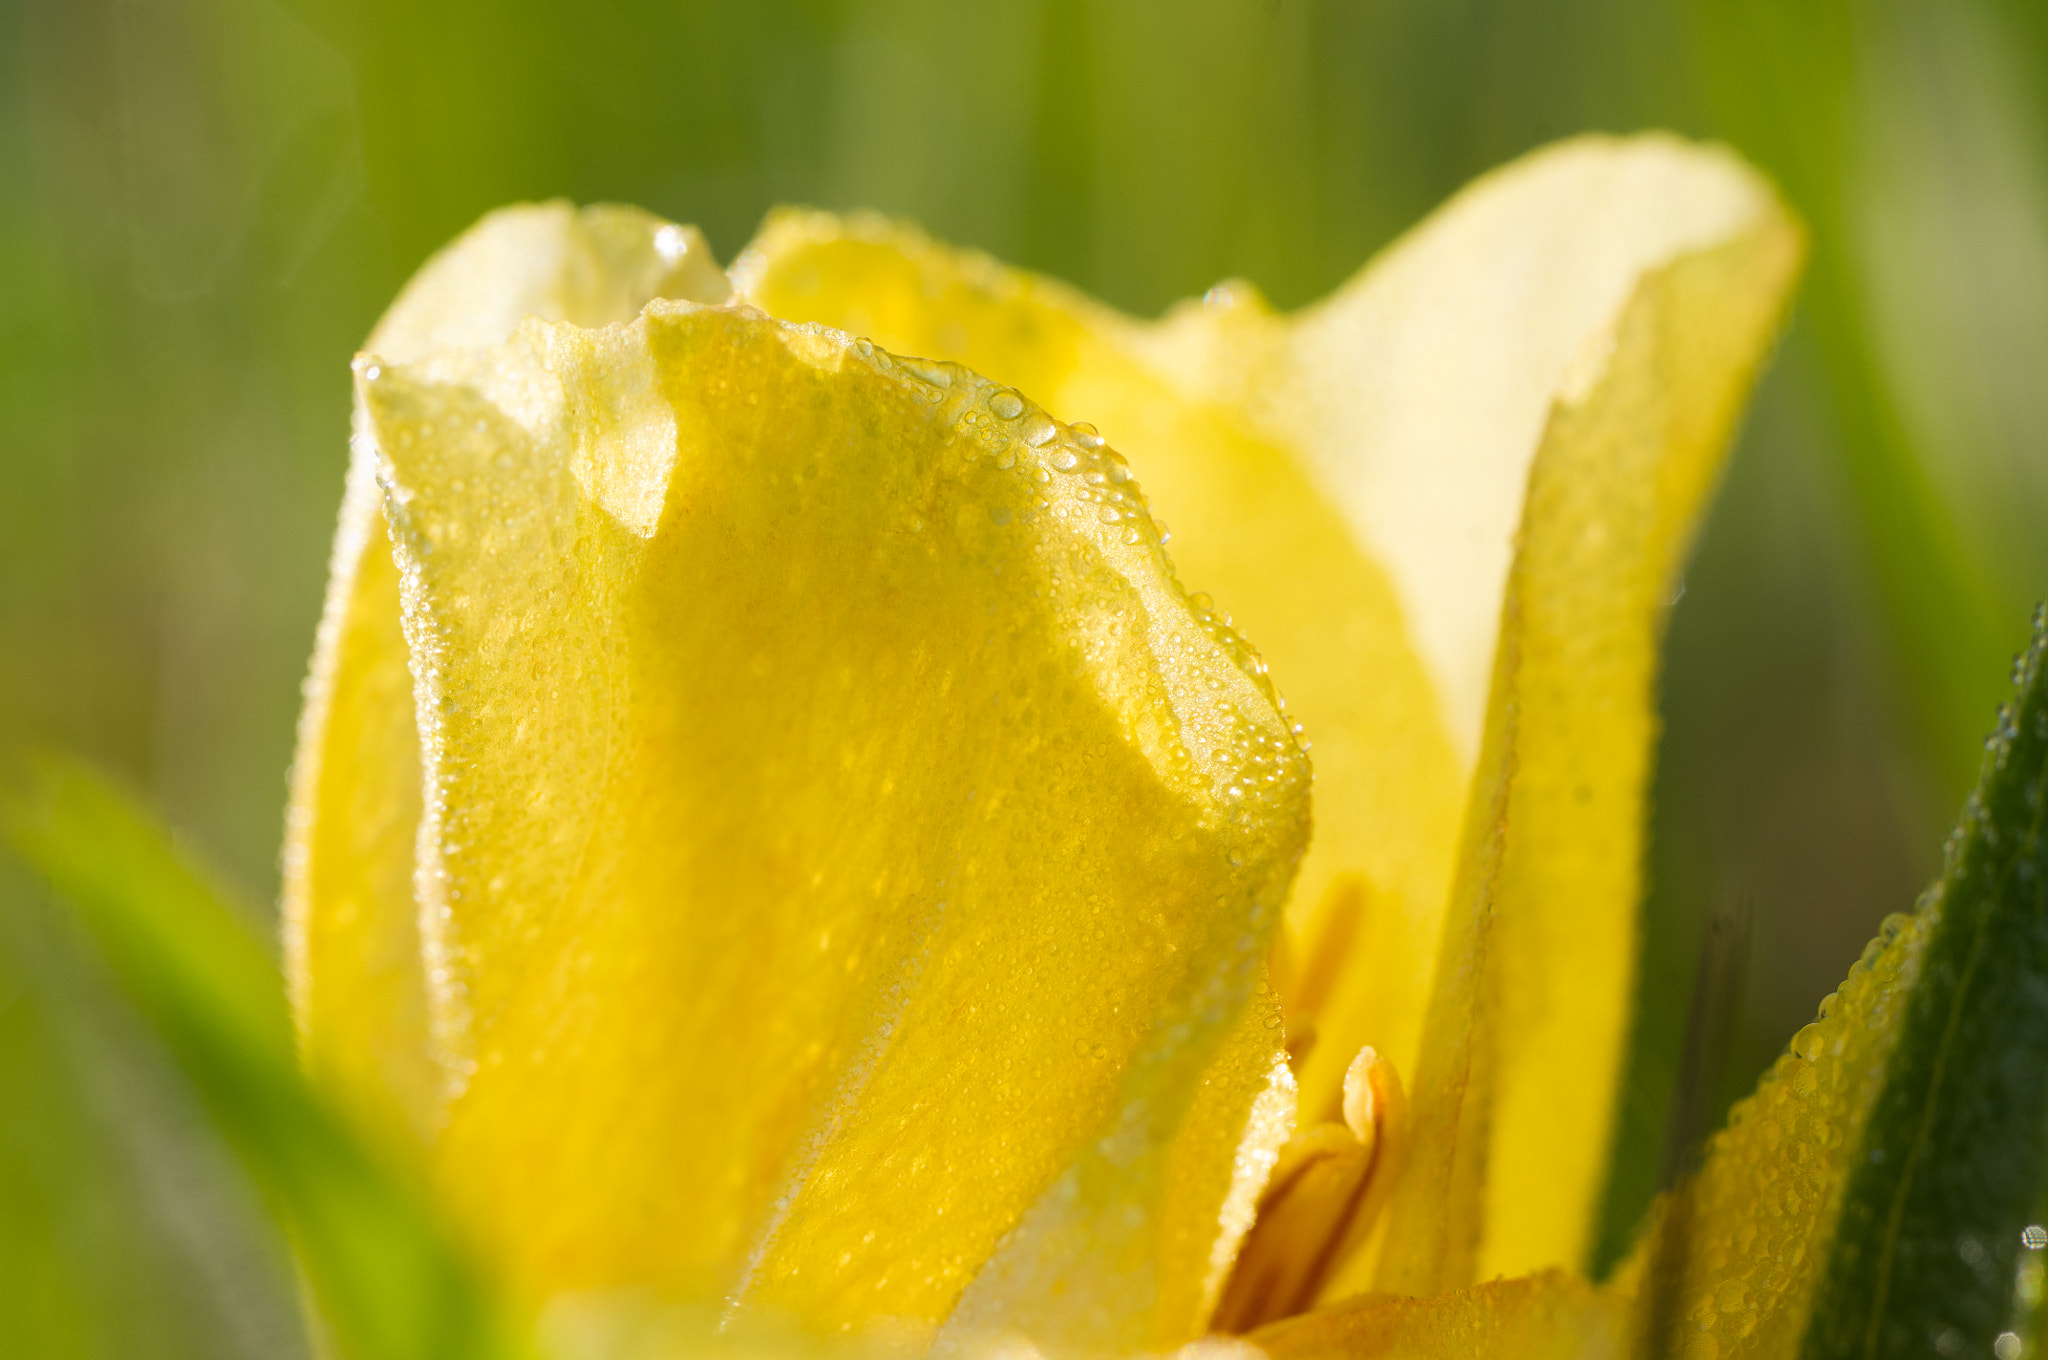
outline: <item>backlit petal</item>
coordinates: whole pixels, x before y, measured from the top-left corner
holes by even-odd
[[[1772,339],[1800,257],[1801,239],[1764,187],[1730,161],[1709,155],[1691,168],[1734,202],[1723,240],[1679,243],[1674,259],[1641,276],[1610,329],[1561,381],[1533,466],[1504,607],[1490,712],[1425,1053],[1416,1077],[1416,1157],[1391,1215],[1382,1287],[1424,1289],[1554,1263],[1578,1265],[1591,1233],[1628,1019],[1645,800],[1654,732],[1656,654],[1671,587],[1756,368]],[[1662,171],[1642,177],[1640,192],[1674,193]]]
[[[437,1078],[426,1051],[426,1000],[413,893],[414,846],[420,815],[420,766],[399,600],[372,455],[357,440],[332,559],[328,594],[301,720],[285,849],[284,906],[287,965],[301,1045],[312,1073],[346,1100],[362,1122],[389,1137],[423,1136],[433,1119]],[[496,211],[424,266],[382,319],[368,343],[378,353],[403,362],[445,346],[474,347],[500,343],[526,315],[596,325],[628,320],[653,296],[720,301],[728,290],[699,233],[630,208],[550,204]]]
[[[1288,915],[1300,945],[1332,940],[1346,955],[1332,977],[1312,955],[1300,971],[1329,978],[1301,1080],[1304,1117],[1334,1117],[1350,1057],[1369,1043],[1414,1076],[1420,1159],[1404,1193],[1408,1226],[1385,1281],[1418,1290],[1583,1258],[1600,1189],[1632,992],[1643,800],[1654,733],[1654,657],[1670,584],[1712,482],[1740,399],[1771,337],[1796,265],[1799,238],[1766,185],[1728,154],[1654,137],[1582,139],[1537,153],[1471,186],[1324,303],[1282,319],[1242,285],[1226,285],[1148,325],[1120,316],[1063,288],[878,221],[791,214],[774,220],[735,272],[742,294],[780,314],[825,321],[1025,383],[1066,415],[1092,418],[1136,463],[1175,534],[1175,557],[1256,637],[1316,748],[1318,831]],[[1363,1261],[1341,1287],[1372,1278]]]
[[[1245,1338],[1272,1360],[1462,1360],[1481,1355],[1492,1360],[1609,1360],[1620,1355],[1626,1317],[1620,1304],[1580,1279],[1558,1271],[1518,1279],[1499,1280],[1426,1299],[1374,1297],[1275,1323]]]
[[[1243,405],[1247,387],[1285,343],[1288,327],[1253,300],[1224,308],[1210,337],[1200,307],[1155,325],[1122,316],[1055,282],[932,242],[913,229],[874,219],[785,212],[774,216],[733,270],[740,295],[775,314],[842,327],[902,350],[954,358],[1033,393],[1064,418],[1088,420],[1132,460],[1172,538],[1171,551],[1184,579],[1214,596],[1272,664],[1289,711],[1314,741],[1316,832],[1288,912],[1295,931],[1310,934],[1318,909],[1360,903],[1352,952],[1371,961],[1370,1015],[1345,1026],[1330,1079],[1303,1093],[1305,1117],[1337,1119],[1344,1066],[1366,1041],[1411,1071],[1452,864],[1464,774],[1444,727],[1431,679],[1410,643],[1393,583],[1315,480],[1302,454]],[[1204,329],[1202,354],[1186,353],[1193,329]],[[1205,386],[1197,371],[1211,367],[1221,376]],[[1227,342],[1227,361],[1210,353]]]
[[[418,874],[432,1049],[444,1079],[433,1172],[461,1217],[527,1295],[639,1287],[832,1326],[933,1328],[1015,1227],[1004,1262],[1042,1225],[1093,1217],[1123,1226],[1122,1278],[1195,1279],[1106,1311],[1038,1304],[1089,1287],[1087,1257],[1014,1275],[1006,1306],[1048,1351],[1182,1341],[1200,1325],[1201,1274],[1133,1258],[1205,1257],[1235,1183],[1228,1154],[1273,1085],[1260,1048],[1235,1045],[1305,833],[1307,771],[1251,652],[1175,586],[1134,483],[1011,389],[747,311],[657,301],[633,324],[592,330],[529,321],[501,349],[360,360],[360,389],[400,569],[428,792]],[[1175,1180],[1174,1150],[1204,1125],[1203,1174]],[[1164,1203],[1167,1185],[1198,1185],[1201,1203]]]

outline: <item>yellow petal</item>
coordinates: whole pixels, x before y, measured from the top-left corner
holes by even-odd
[[[1373,1297],[1273,1324],[1245,1338],[1272,1360],[1464,1360],[1482,1356],[1494,1360],[1606,1360],[1619,1354],[1624,1320],[1619,1304],[1581,1279],[1558,1271],[1523,1278],[1496,1281],[1424,1299]]]
[[[1653,665],[1667,588],[1716,469],[1732,418],[1789,287],[1798,239],[1767,186],[1727,154],[1655,136],[1581,139],[1538,153],[1471,186],[1324,303],[1281,319],[1243,285],[1228,285],[1150,325],[1123,317],[1059,286],[869,218],[775,217],[734,272],[742,296],[780,314],[845,327],[1025,384],[1066,415],[1091,417],[1134,459],[1174,537],[1175,558],[1256,638],[1315,747],[1317,830],[1288,918],[1309,944],[1340,943],[1341,962],[1307,956],[1299,970],[1322,1000],[1300,1086],[1305,1118],[1334,1118],[1350,1057],[1369,1043],[1416,1077],[1417,1118],[1433,1151],[1410,1177],[1407,1240],[1388,1282],[1422,1291],[1473,1277],[1484,1236],[1484,1274],[1581,1262],[1600,1190],[1632,992],[1643,794],[1653,733]],[[1498,1007],[1473,1088],[1472,985],[1489,957],[1488,1002]],[[1449,948],[1435,1052],[1425,1060],[1421,1036],[1440,953]],[[1656,282],[1673,263],[1732,252],[1688,284]],[[1505,923],[1491,955],[1480,955],[1471,924],[1491,912]],[[1503,731],[1470,778],[1483,733],[1521,711],[1520,728]],[[1528,658],[1495,674],[1502,630]],[[1517,533],[1525,544],[1521,594],[1508,597]],[[1506,842],[1496,836],[1520,761]],[[1565,430],[1554,410],[1596,414]],[[1533,476],[1547,499],[1524,507]]]
[[[1306,769],[1250,650],[1180,593],[1127,475],[1018,395],[960,369],[903,363],[846,337],[741,311],[657,301],[634,324],[591,330],[529,321],[499,350],[360,361],[360,393],[386,488],[419,706],[427,797],[418,882],[433,1038],[448,1083],[433,1169],[456,1211],[527,1296],[640,1287],[843,1327],[891,1324],[921,1336],[945,1318],[1007,1233],[1011,1261],[1039,1225],[1107,1214],[1126,1229],[1116,1281],[1167,1273],[1141,1259],[1206,1252],[1234,1185],[1228,1171],[1199,1178],[1209,1204],[1162,1204],[1181,1132],[1231,1108],[1208,1140],[1230,1149],[1272,1082],[1261,1065],[1203,1085],[1254,996],[1269,935],[1305,838]],[[1055,1271],[991,1269],[1012,1316],[1048,1320],[1033,1339],[1048,1350],[1184,1340],[1200,1323],[1201,1288],[1097,1296],[1086,1258]]]
[[[1120,1129],[1080,1158],[1038,1202],[964,1294],[932,1350],[937,1360],[968,1360],[1008,1351],[1015,1340],[1053,1352],[1115,1357],[1153,1353],[1199,1333],[1213,1314],[1279,1152],[1295,1126],[1295,1082],[1276,1041],[1279,1022],[1277,999],[1269,996],[1248,1010],[1222,1053],[1205,1071],[1191,1110],[1162,1155],[1137,1155],[1145,1142]]]
[[[424,1136],[433,1118],[438,1077],[426,1051],[426,999],[412,889],[415,839],[420,815],[420,768],[399,602],[373,460],[359,439],[353,455],[295,759],[285,853],[284,908],[287,967],[304,1057],[317,1080],[340,1095],[366,1126],[388,1136]],[[722,301],[728,286],[699,234],[630,208],[553,203],[494,212],[420,270],[375,329],[369,346],[394,360],[410,360],[443,346],[474,347],[500,343],[526,315],[595,325],[630,319],[652,296]]]
[[[1289,909],[1290,925],[1305,933],[1319,910],[1362,902],[1351,941],[1375,980],[1318,1056],[1329,1058],[1302,1092],[1306,1119],[1337,1119],[1345,1067],[1367,1042],[1412,1072],[1451,868],[1464,775],[1443,725],[1431,681],[1408,639],[1394,585],[1312,476],[1303,452],[1245,409],[1244,396],[1288,329],[1253,301],[1224,309],[1214,321],[1235,344],[1228,361],[1188,353],[1190,335],[1209,326],[1200,307],[1152,325],[1125,317],[1058,283],[931,242],[913,229],[872,218],[786,212],[774,215],[733,271],[740,296],[774,314],[841,327],[898,349],[955,359],[1030,392],[1066,418],[1090,420],[1135,464],[1161,520],[1172,527],[1171,551],[1184,579],[1208,593],[1258,645],[1279,678],[1289,711],[1314,740],[1316,832]]]
[[[1591,192],[1574,157],[1594,156],[1593,184],[1661,223],[1660,200],[1720,200],[1714,235],[1666,233],[1669,259],[1637,277],[1615,319],[1563,373],[1532,468],[1504,605],[1488,724],[1415,1099],[1415,1156],[1394,1205],[1380,1287],[1420,1291],[1550,1264],[1578,1265],[1588,1243],[1604,1165],[1628,1019],[1645,800],[1654,732],[1656,655],[1670,591],[1748,387],[1774,333],[1801,255],[1801,237],[1763,184],[1729,158],[1650,144],[1539,157],[1473,192],[1502,198],[1503,230],[1526,234],[1543,215],[1578,212],[1555,181]]]

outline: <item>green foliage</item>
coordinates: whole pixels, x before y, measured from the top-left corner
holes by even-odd
[[[42,890],[0,859],[0,1124],[0,1355],[55,1360],[292,1360],[305,1354],[286,1247],[266,1222],[233,1161],[140,1025],[76,949],[66,949]]]
[[[2037,617],[2036,643],[2019,667],[2019,693],[2000,715],[1980,780],[1949,846],[1947,872],[1921,910],[1937,914],[1847,1195],[1802,1352],[1805,1358],[1985,1355],[2040,1294],[2041,1247],[2039,1216],[2048,1178],[2048,842],[2048,611]],[[2021,1299],[2022,1266],[2032,1271],[2031,1298]]]
[[[516,1355],[481,1288],[411,1192],[355,1140],[304,1084],[298,1073],[280,975],[248,927],[190,867],[149,817],[111,785],[78,764],[48,759],[32,762],[0,800],[0,833],[49,883],[89,932],[125,992],[168,1048],[287,1231],[340,1355],[349,1360],[483,1360]]]

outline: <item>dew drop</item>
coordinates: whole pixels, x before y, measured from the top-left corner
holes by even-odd
[[[1098,429],[1090,422],[1077,422],[1069,427],[1070,436],[1078,443],[1087,448],[1098,448],[1105,442]]]
[[[1023,401],[1017,393],[1008,389],[997,389],[988,399],[989,409],[1000,418],[1007,420],[1016,418],[1022,414],[1024,407]]]
[[[689,241],[684,229],[673,223],[664,225],[656,231],[653,243],[657,252],[666,264],[673,265],[687,253]]]
[[[1054,468],[1062,472],[1072,472],[1079,464],[1079,458],[1071,449],[1061,448],[1052,456],[1051,461]]]
[[[1104,524],[1116,524],[1121,518],[1121,513],[1115,506],[1104,504],[1098,511],[1098,517]]]
[[[1041,447],[1052,440],[1058,431],[1052,421],[1041,413],[1033,413],[1024,428],[1023,435],[1024,442],[1031,447]]]
[[[1820,1057],[1826,1043],[1826,1033],[1818,1023],[1807,1025],[1796,1034],[1790,1044],[1790,1049],[1793,1054],[1802,1059],[1811,1060]]]

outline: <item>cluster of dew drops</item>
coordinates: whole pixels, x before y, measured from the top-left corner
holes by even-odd
[[[1057,500],[1079,505],[1101,528],[1104,539],[1135,548],[1149,540],[1162,548],[1172,537],[1166,526],[1156,521],[1127,464],[1091,423],[1060,423],[1011,388],[995,384],[957,364],[895,356],[863,337],[853,341],[852,352],[881,372],[898,374],[913,397],[937,407],[937,418],[966,431],[990,453],[995,468],[1018,473],[1037,485],[1040,509],[1058,516]],[[1309,778],[1302,724],[1289,720],[1287,739],[1246,730],[1235,734],[1243,771],[1224,792],[1233,804],[1251,794],[1252,803],[1291,796],[1294,784]],[[1284,718],[1286,704],[1271,682],[1267,664],[1206,593],[1184,596],[1203,633],[1250,678]],[[1171,562],[1161,561],[1171,578]]]
[[[1162,545],[1170,540],[1170,532],[1151,518],[1149,504],[1132,480],[1128,465],[1093,426],[1085,422],[1066,425],[1051,418],[1011,388],[996,385],[953,363],[895,357],[863,338],[854,341],[853,351],[880,371],[894,371],[911,380],[905,385],[914,397],[940,407],[939,418],[963,429],[990,449],[997,469],[1018,470],[1040,487],[1040,509],[1053,510],[1055,476],[1075,479],[1074,499],[1093,507],[1092,516],[1107,530],[1117,530],[1124,545],[1135,546],[1152,536]]]

